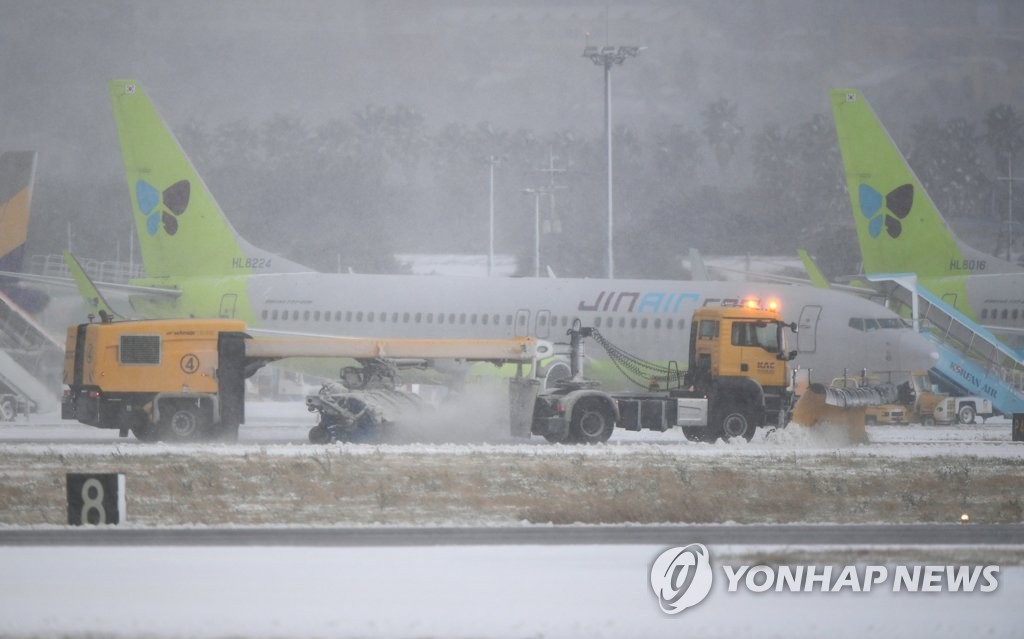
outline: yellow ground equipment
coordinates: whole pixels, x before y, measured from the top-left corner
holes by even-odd
[[[64,381],[66,388],[62,404],[62,417],[102,428],[118,429],[124,437],[130,431],[142,440],[195,440],[214,436],[233,438],[244,419],[244,380],[266,363],[288,357],[322,357],[359,360],[377,379],[389,376],[395,359],[412,360],[454,359],[503,363],[532,363],[551,354],[551,344],[531,338],[481,340],[391,339],[248,335],[242,321],[223,319],[178,319],[91,323],[68,327],[65,354]],[[372,375],[355,366],[345,376],[365,381]]]
[[[908,409],[900,403],[897,395],[891,402],[864,405],[864,422],[868,425],[896,425],[908,423]],[[886,383],[874,377],[863,375],[856,378],[848,377],[840,377],[832,380],[830,387],[834,389],[877,388]]]
[[[890,403],[896,399],[897,391],[895,385],[885,383],[872,386],[862,386],[843,388],[813,384],[801,395],[793,410],[791,421],[796,424],[811,428],[827,425],[831,425],[845,430],[851,443],[866,443],[868,440],[865,428],[865,415],[867,407]]]
[[[699,441],[739,438],[751,439],[758,426],[786,424],[791,395],[787,387],[787,363],[796,353],[786,349],[787,329],[795,330],[795,325],[784,323],[777,311],[754,303],[728,307],[707,307],[697,310],[692,317],[687,372],[683,375],[675,362],[660,364],[636,358],[609,341],[596,329],[573,327],[569,334],[572,340],[573,378],[537,396],[532,432],[555,442],[593,443],[607,440],[614,426],[636,431],[643,429],[662,431],[678,425],[688,439]],[[648,392],[604,392],[580,377],[579,344],[583,337],[595,338],[624,376],[648,387]]]
[[[937,388],[932,384],[927,371],[914,371],[904,390],[908,391],[901,394],[901,400],[913,421],[928,425],[934,424],[973,423],[979,414],[984,419],[994,414],[991,400],[983,397],[975,396],[966,396],[954,397],[947,394],[938,392]]]

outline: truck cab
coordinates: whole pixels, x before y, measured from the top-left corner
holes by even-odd
[[[788,388],[788,362],[797,355],[787,347],[787,332],[796,330],[795,325],[785,323],[775,308],[762,306],[755,300],[747,300],[739,307],[704,307],[694,313],[691,329],[687,382],[694,392],[709,398],[708,429],[683,428],[690,439],[703,440],[719,436],[727,438],[739,436],[749,439],[755,427],[762,424],[785,424],[792,394]]]
[[[787,362],[794,356],[787,350],[786,329],[790,326],[782,322],[775,310],[760,309],[755,303],[739,307],[704,307],[695,312],[691,326],[689,364],[694,376],[694,386],[701,386],[706,382],[701,375],[708,374],[712,380],[724,377],[742,377],[752,379],[764,387],[785,388],[788,384]]]

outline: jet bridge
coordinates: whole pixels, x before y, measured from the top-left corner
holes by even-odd
[[[922,334],[936,345],[940,359],[931,371],[968,394],[989,398],[994,407],[1004,414],[1024,413],[1024,360],[990,332],[931,293],[918,287],[914,274],[871,275],[873,281],[891,280],[900,285],[893,292],[894,298],[912,309],[915,322]]]

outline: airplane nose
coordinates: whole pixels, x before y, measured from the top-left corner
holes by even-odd
[[[922,335],[911,330],[906,330],[901,334],[898,347],[898,353],[900,369],[908,371],[927,370],[938,364],[939,354],[935,345]]]

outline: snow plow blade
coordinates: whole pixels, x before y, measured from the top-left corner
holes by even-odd
[[[897,389],[893,384],[885,384],[853,388],[838,388],[826,386],[822,384],[811,384],[793,409],[792,422],[810,428],[827,424],[845,429],[852,443],[864,443],[868,441],[865,428],[865,409],[869,406],[879,405],[894,402],[897,396]]]

